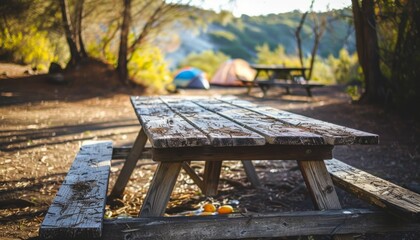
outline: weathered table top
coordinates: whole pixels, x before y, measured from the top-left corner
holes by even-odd
[[[358,144],[378,144],[378,135],[365,132],[345,127],[265,106],[261,106],[233,97],[206,98],[200,97],[131,97],[132,104],[144,130],[154,148],[173,148],[210,146],[215,147],[233,147],[278,145],[291,146],[314,146]]]

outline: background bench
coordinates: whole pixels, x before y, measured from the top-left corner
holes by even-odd
[[[323,87],[324,85],[323,84],[303,83],[298,83],[288,80],[275,80],[271,81],[269,80],[267,81],[260,81],[259,80],[258,85],[261,89],[263,92],[265,97],[267,95],[267,91],[272,87],[280,87],[285,89],[287,94],[290,94],[290,88],[301,88],[305,89],[308,96],[312,98],[312,94],[311,89],[314,88],[319,87]]]

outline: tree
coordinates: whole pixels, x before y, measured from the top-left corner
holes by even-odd
[[[298,53],[299,59],[302,67],[304,67],[302,48],[301,31],[304,24],[309,11],[306,11],[302,16],[300,20],[299,24],[295,31],[295,35],[297,43]],[[312,0],[311,4],[309,9],[312,10],[313,6],[315,0]]]
[[[392,98],[392,104],[399,109],[419,115],[420,113],[416,111],[418,102],[420,102],[420,83],[418,80],[420,77],[420,70],[418,66],[420,65],[420,32],[420,3],[417,1],[382,1],[378,3],[380,11],[377,17],[380,21],[379,33],[382,39],[380,46],[382,67],[388,75],[386,76],[390,79],[387,83],[387,90],[390,94]],[[394,28],[394,32],[389,30]]]
[[[128,70],[127,66],[133,52],[144,44],[151,40],[167,26],[177,20],[188,17],[188,8],[185,7],[188,3],[181,4],[181,1],[168,3],[164,0],[143,0],[138,2],[134,5],[130,0],[124,0],[124,8],[122,14],[123,22],[121,26],[120,41],[117,65],[117,70],[119,75],[120,81],[126,84],[129,83],[128,77]],[[135,24],[135,31],[130,32],[130,26]],[[137,12],[132,13],[133,9]]]
[[[84,0],[76,0],[74,8],[73,17],[71,17],[69,13],[70,9],[68,5],[67,0],[60,0],[60,7],[63,25],[64,32],[69,49],[71,57],[67,67],[77,66],[83,59],[87,58],[87,54],[85,50],[83,41],[82,36],[82,19]]]
[[[309,80],[312,76],[314,65],[318,50],[321,39],[324,34],[327,27],[327,17],[325,16],[318,17],[318,15],[313,12],[313,5],[316,0],[312,0],[309,10],[305,12],[302,16],[298,26],[295,32],[295,36],[297,41],[298,53],[300,61],[302,67],[304,67],[304,63],[302,50],[301,35],[301,31],[307,16],[309,12],[312,20],[313,25],[312,23],[313,44],[310,57],[309,71],[306,77]]]
[[[131,0],[124,0],[123,16],[123,19],[120,32],[120,42],[118,55],[117,66],[117,72],[119,76],[120,81],[126,84],[128,84],[128,69],[127,65],[128,59],[127,61],[128,49],[128,38],[129,30],[131,19]]]
[[[365,82],[365,90],[361,99],[362,102],[376,103],[389,107],[393,107],[404,112],[411,112],[419,116],[416,105],[420,100],[420,70],[418,66],[420,65],[420,26],[420,3],[416,1],[388,0],[373,1],[369,0],[352,0],[353,17],[356,34],[356,43],[359,62],[362,68]]]
[[[376,103],[385,103],[387,98],[387,93],[385,86],[386,79],[380,68],[380,60],[378,40],[374,7],[374,1],[370,0],[352,0],[352,6],[355,30],[356,34],[356,46],[360,64],[362,68],[365,79],[365,90],[362,95],[361,101]]]

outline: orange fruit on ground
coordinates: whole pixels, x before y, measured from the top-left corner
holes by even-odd
[[[233,207],[229,205],[224,205],[220,207],[219,206],[218,213],[221,214],[228,214],[233,212]]]
[[[216,211],[216,208],[212,203],[208,203],[203,206],[204,212],[211,212],[211,213]]]

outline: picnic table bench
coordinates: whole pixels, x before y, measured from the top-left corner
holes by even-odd
[[[95,141],[85,143],[79,151],[40,228],[41,239],[222,239],[276,237],[307,235],[335,235],[335,239],[351,239],[350,233],[362,233],[396,231],[418,231],[420,227],[420,195],[362,171],[333,158],[333,149],[336,145],[359,144],[378,144],[377,135],[309,118],[273,108],[257,105],[231,97],[210,98],[132,97],[131,101],[142,127],[131,149],[114,148],[111,141]],[[246,173],[253,186],[261,185],[251,161],[256,159],[271,160],[296,160],[316,209],[321,210],[263,214],[255,213],[192,217],[163,217],[169,198],[181,169],[186,171],[205,195],[216,195],[223,160],[241,160]],[[143,158],[145,153],[158,163],[147,194],[144,199],[138,218],[105,220],[104,216],[111,159],[125,158],[126,160],[109,197],[121,196],[138,160]],[[342,209],[333,183],[376,206],[382,210],[356,209]],[[205,161],[205,169],[202,178],[189,165],[189,161]],[[147,140],[152,144],[151,148],[145,148]]]
[[[254,86],[258,86],[263,92],[264,96],[266,96],[269,89],[273,87],[280,87],[285,89],[287,94],[291,93],[290,88],[301,88],[305,89],[308,96],[312,98],[312,88],[322,87],[325,85],[316,83],[303,79],[304,72],[308,68],[296,67],[285,67],[281,65],[274,65],[252,64],[251,67],[256,70],[256,75],[252,81],[246,80],[241,80],[244,85],[248,87],[248,95]],[[268,79],[260,79],[261,73],[265,73]],[[300,74],[291,74],[297,72]]]

